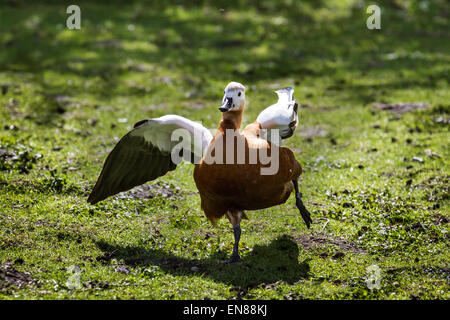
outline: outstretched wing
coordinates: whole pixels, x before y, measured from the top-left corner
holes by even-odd
[[[298,105],[293,95],[294,91],[293,87],[287,87],[276,91],[278,98],[278,102],[275,104],[270,106],[262,111],[257,118],[257,122],[261,124],[261,129],[267,129],[262,131],[262,134],[265,139],[281,146],[281,139],[286,139],[292,136],[298,124],[298,115],[297,113]],[[278,131],[278,140],[273,135],[273,131],[268,129],[277,129]]]
[[[278,103],[287,104],[289,104],[293,102],[295,103],[295,100],[293,96],[294,90],[292,87],[287,87],[274,91],[277,93],[278,97],[279,98]]]
[[[127,133],[117,144],[107,157],[100,175],[87,201],[94,204],[120,192],[125,191],[161,176],[174,169],[182,158],[178,157],[179,161],[174,161],[173,155],[178,155],[183,148],[183,153],[189,152],[188,158],[184,153],[184,159],[190,159],[191,154],[200,158],[212,139],[211,133],[200,124],[180,116],[168,115],[158,118],[140,121],[134,125],[134,129]],[[180,144],[178,139],[187,137],[189,141]]]

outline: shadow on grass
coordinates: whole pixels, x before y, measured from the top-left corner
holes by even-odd
[[[105,254],[97,260],[108,261],[113,258],[122,260],[128,265],[136,267],[142,267],[159,266],[163,271],[174,275],[189,276],[204,276],[223,283],[244,288],[263,286],[280,281],[292,284],[303,278],[310,278],[310,268],[308,260],[298,263],[299,247],[290,237],[284,235],[265,245],[256,245],[251,253],[243,257],[242,264],[225,264],[220,261],[225,257],[220,253],[205,259],[193,259],[183,258],[159,249],[146,249],[138,246],[130,247],[125,247],[97,241],[97,245]]]

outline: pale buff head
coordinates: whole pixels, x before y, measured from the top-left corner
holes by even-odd
[[[224,91],[224,95],[221,107],[218,108],[222,112],[236,111],[244,109],[245,104],[245,87],[241,84],[237,82],[230,82],[226,87]]]

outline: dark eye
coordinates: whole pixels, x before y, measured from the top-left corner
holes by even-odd
[[[240,93],[239,91],[238,96],[241,96],[241,92]]]

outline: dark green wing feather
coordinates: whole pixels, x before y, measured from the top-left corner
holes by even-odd
[[[112,195],[125,191],[149,181],[157,178],[176,168],[176,164],[172,163],[170,153],[162,151],[147,141],[141,136],[129,134],[123,137],[108,156],[105,162],[99,178],[88,199],[89,203],[94,204]]]

